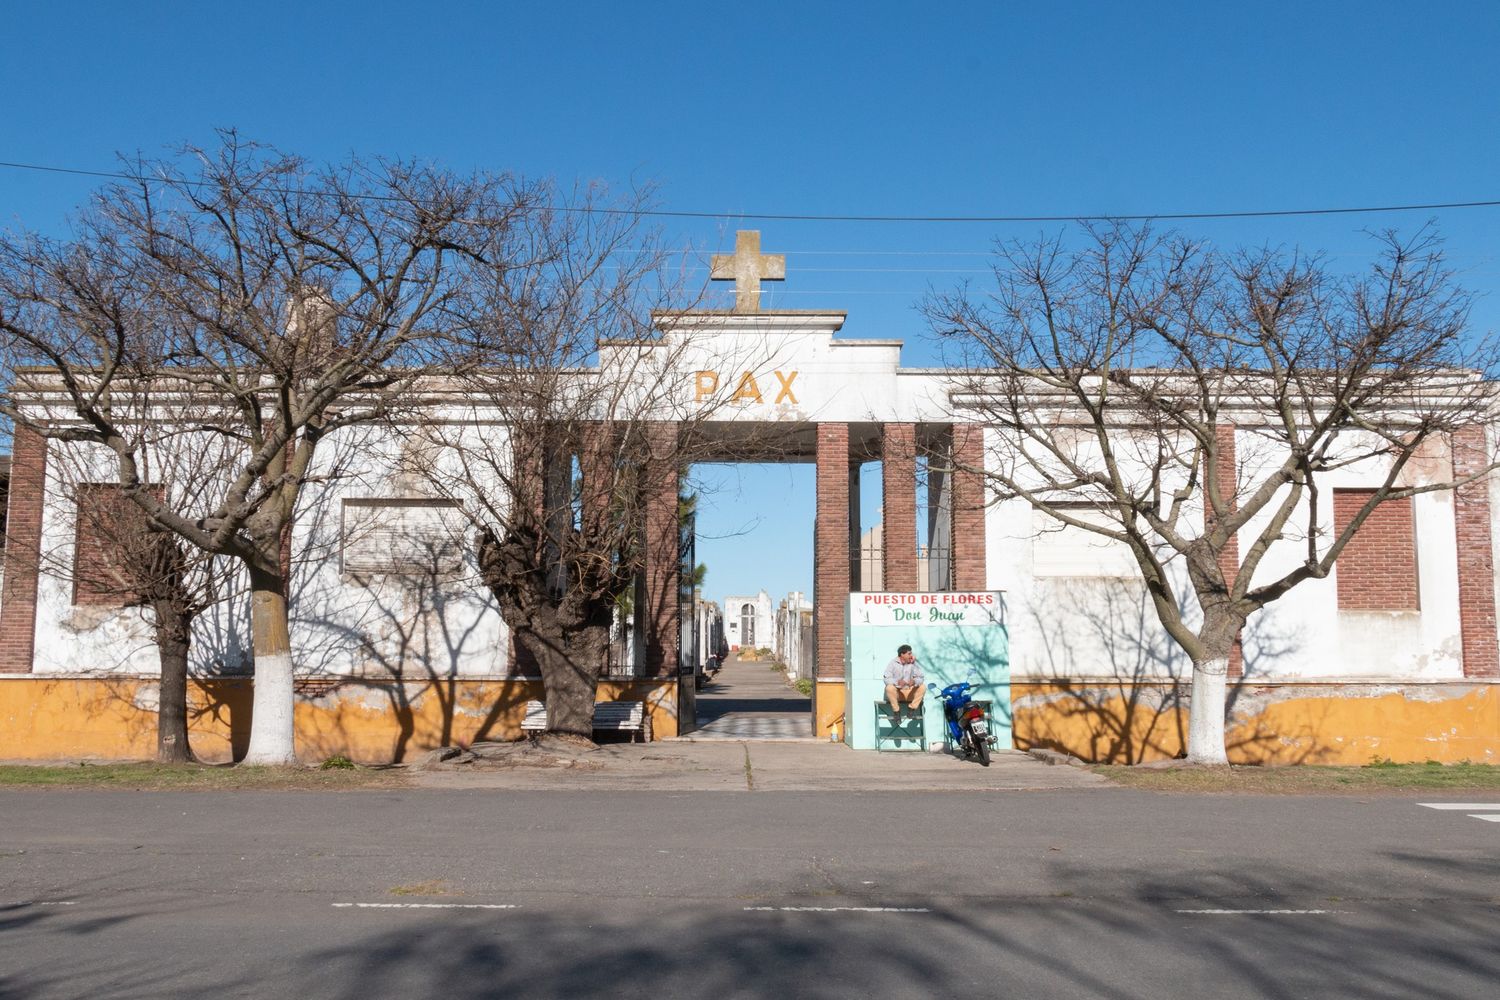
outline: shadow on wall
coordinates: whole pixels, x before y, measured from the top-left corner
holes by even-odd
[[[81,754],[110,758],[155,756],[160,689],[157,677],[140,675],[137,659],[145,650],[155,659],[156,653],[146,606],[132,605],[118,608],[93,608],[94,613],[131,616],[130,641],[110,644],[113,663],[93,664],[94,669],[49,681],[34,705],[51,707],[59,716],[49,722],[34,718],[32,727],[47,738],[46,756]],[[248,621],[242,589],[230,587],[230,598],[209,607],[193,620],[187,695],[189,741],[194,754],[204,760],[241,759],[249,743],[253,667],[247,640]]]
[[[1192,662],[1161,625],[1140,582],[1131,580],[1056,579],[1047,582],[1025,610],[1038,648],[1030,651],[1032,677],[1013,684],[1014,738],[1018,749],[1051,748],[1087,761],[1131,764],[1185,755]],[[1314,734],[1306,734],[1290,760],[1281,735],[1259,725],[1235,726],[1233,722],[1248,679],[1295,653],[1301,644],[1300,635],[1275,635],[1275,628],[1248,629],[1243,646],[1245,676],[1231,682],[1227,697],[1230,726],[1227,749],[1236,763],[1316,762],[1321,754]],[[1197,607],[1183,606],[1182,611],[1190,620]]]
[[[453,544],[442,541],[427,545],[417,560],[408,548],[402,571],[322,584],[340,590],[335,594],[315,589],[327,574],[309,574],[297,595],[297,628],[309,636],[300,647],[319,650],[321,662],[300,664],[315,674],[299,685],[315,710],[299,721],[299,736],[309,756],[337,752],[373,756],[372,739],[387,741],[379,755],[393,763],[405,760],[412,751],[494,738],[498,729],[508,736],[519,724],[526,700],[540,696],[540,683],[491,682],[463,675],[463,665],[480,662],[491,677],[509,661],[507,653],[490,648],[485,618],[499,613],[472,566],[455,560]],[[347,591],[358,587],[361,600],[349,601]]]
[[[957,652],[960,658],[975,665],[967,679],[981,688],[987,679],[980,665],[991,663],[995,656],[994,644],[981,638],[979,631],[971,629],[954,629],[944,634],[944,644]],[[981,692],[974,695],[976,701],[988,703],[992,725],[1011,731],[1014,742],[1014,688],[1012,684],[1012,697],[997,705],[992,702]],[[1007,677],[1013,668],[1013,659],[1008,633],[1005,650]],[[1002,594],[1000,612],[1001,620],[1009,623],[1009,603]],[[938,704],[941,698],[935,693],[929,694]]]

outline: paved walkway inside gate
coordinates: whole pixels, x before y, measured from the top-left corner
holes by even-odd
[[[697,694],[697,730],[681,738],[688,740],[780,741],[812,739],[811,701],[786,684],[783,674],[772,670],[769,661],[742,660],[736,653],[728,658],[716,679]]]

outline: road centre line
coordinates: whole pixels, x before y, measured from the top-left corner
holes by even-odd
[[[742,909],[746,912],[817,912],[821,913],[844,912],[877,913],[930,913],[931,909],[919,907],[883,907],[835,906],[831,907],[813,906],[747,906]]]
[[[1315,909],[1178,909],[1173,911],[1180,914],[1207,915],[1315,915],[1346,914],[1353,911],[1341,910]]]
[[[354,902],[352,903],[336,903],[330,904],[335,908],[409,909],[462,909],[503,910],[520,908],[518,904],[440,903],[396,903]]]
[[[76,901],[48,901],[29,900],[10,905],[23,907],[30,906],[69,906],[78,905]]]
[[[1420,806],[1436,810],[1469,811],[1491,811],[1500,812],[1500,803],[1476,803],[1440,802],[1432,803],[1418,803]]]
[[[1491,822],[1500,822],[1500,813],[1492,813],[1490,814],[1469,814],[1470,818],[1474,818]]]

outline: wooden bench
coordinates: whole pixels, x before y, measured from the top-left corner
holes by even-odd
[[[593,727],[594,731],[627,732],[639,733],[643,742],[651,742],[651,721],[645,710],[645,703],[636,701],[602,701],[594,704]],[[547,728],[546,704],[539,701],[527,701],[525,708],[525,714],[521,726],[523,732],[542,731]]]

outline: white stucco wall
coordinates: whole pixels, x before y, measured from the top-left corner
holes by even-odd
[[[420,679],[451,676],[492,676],[505,672],[509,654],[509,633],[479,577],[470,530],[464,534],[464,572],[449,576],[389,574],[360,578],[340,568],[344,499],[416,497],[425,485],[400,474],[398,456],[411,439],[385,428],[356,428],[332,436],[321,445],[295,524],[289,614],[298,674]],[[110,481],[108,456],[61,458],[53,445],[42,531],[43,571],[39,580],[34,672],[56,674],[87,673],[155,674],[160,669],[149,625],[138,608],[73,607],[71,576],[77,518],[62,480]],[[221,603],[201,615],[194,625],[192,667],[199,674],[249,672],[251,661],[248,597],[241,572]],[[461,428],[462,435],[482,436],[491,449],[509,448],[503,428]]]
[[[443,445],[461,444],[504,466],[510,441],[492,413],[455,403],[428,415],[443,418],[442,442],[377,428],[341,432],[325,443],[294,536],[293,643],[301,672],[387,676],[488,676],[505,670],[509,633],[478,578],[470,542],[462,572],[435,581],[393,576],[359,580],[340,567],[342,508],[345,499],[443,495],[476,509],[481,499],[463,486]],[[715,420],[945,423],[969,418],[949,405],[950,378],[940,371],[900,369],[900,341],[835,338],[845,318],[839,313],[714,315],[683,344],[680,331],[658,346],[621,345],[601,351],[605,371],[652,372],[680,414],[713,405]],[[1452,497],[1441,491],[1414,498],[1421,609],[1416,612],[1340,612],[1335,578],[1307,581],[1250,621],[1245,634],[1246,667],[1251,679],[1445,679],[1461,677]],[[992,504],[986,512],[987,584],[1006,593],[1015,677],[1142,678],[1185,676],[1187,660],[1159,623],[1137,580],[1100,571],[1058,576],[1056,559],[1039,573],[1036,516],[1023,500]],[[154,673],[157,658],[138,611],[71,607],[71,582],[55,567],[70,565],[74,524],[52,469],[42,549],[56,565],[39,583],[35,667],[42,674],[94,670]],[[201,670],[240,670],[249,666],[247,601],[241,592],[203,616],[195,632],[195,666]],[[755,646],[776,645],[773,602],[764,594],[724,598],[726,637],[739,646],[739,608],[746,602],[757,605]],[[1333,488],[1374,486],[1381,469],[1353,467],[1323,480],[1318,521],[1330,529]],[[1256,577],[1266,580],[1297,560],[1299,541],[1278,542]],[[1179,559],[1168,566],[1189,621],[1198,614]],[[436,483],[402,472],[416,453],[435,455]],[[1238,437],[1241,464],[1273,460],[1244,430]],[[1500,557],[1500,488],[1491,481],[1493,538]],[[746,372],[753,376],[760,398],[732,398]],[[698,372],[715,372],[714,390],[700,399]],[[997,430],[987,431],[989,461],[996,461]],[[1184,512],[1184,525],[1202,525],[1200,509]],[[1242,546],[1259,526],[1253,521],[1242,534]]]
[[[1421,610],[1413,612],[1340,611],[1337,601],[1337,567],[1327,579],[1305,581],[1249,621],[1243,638],[1246,677],[1270,680],[1451,679],[1463,676],[1459,631],[1456,546],[1451,493],[1435,492],[1413,498]],[[991,505],[986,518],[988,586],[1006,591],[1014,676],[1127,679],[1186,676],[1191,664],[1160,623],[1142,585],[1134,578],[1108,575],[1104,569],[1071,577],[1045,576],[1036,572],[1037,551],[1048,540],[1033,529],[1034,512],[1023,499]],[[1367,464],[1333,472],[1320,481],[1318,522],[1327,539],[1333,528],[1333,489],[1377,486],[1385,469]],[[1295,537],[1274,544],[1256,574],[1256,583],[1275,578],[1298,563],[1305,543]],[[1189,622],[1199,615],[1180,559],[1167,566]],[[1240,432],[1241,464],[1267,458]],[[1241,534],[1242,548],[1264,524],[1265,517],[1252,520]],[[1183,514],[1188,528],[1202,524],[1201,506]]]

